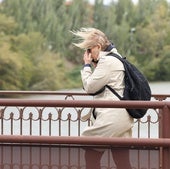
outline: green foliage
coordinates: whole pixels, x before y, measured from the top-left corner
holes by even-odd
[[[122,21],[126,20],[130,25],[131,23],[131,21],[133,17],[134,12],[133,14],[133,4],[131,0],[125,0],[127,1],[123,0],[119,0],[117,4],[116,5],[116,23],[119,25],[123,24],[122,23]]]
[[[71,45],[74,40],[70,30],[75,30],[81,27],[95,27],[101,29],[110,39],[116,46],[120,53],[127,57],[133,63],[145,74],[150,81],[163,80],[170,80],[170,71],[169,67],[170,63],[170,31],[169,27],[170,17],[169,3],[165,0],[139,0],[137,4],[133,4],[131,0],[123,0],[113,1],[108,5],[104,5],[104,0],[95,0],[94,5],[89,4],[87,0],[76,0],[72,1],[54,0],[4,0],[0,5],[0,70],[1,76],[0,85],[0,89],[7,90],[54,90],[73,87],[81,87],[80,72],[84,52]]]
[[[30,89],[33,90],[51,90],[62,89],[66,87],[67,87],[67,81],[68,81],[65,76],[66,72],[66,70],[64,67],[62,59],[58,56],[60,55],[54,54],[53,53],[46,51],[41,57],[41,58],[34,69],[31,83],[30,84]]]
[[[3,32],[9,34],[7,33],[12,33],[18,25],[17,24],[13,18],[11,17],[7,17],[6,15],[2,14],[0,16],[0,32]]]
[[[66,75],[68,76],[72,87],[74,88],[78,88],[82,87],[82,86],[81,80],[80,71],[82,67],[80,66],[78,66],[76,67]]]
[[[22,33],[18,35],[12,35],[8,30],[8,18],[6,22],[1,22],[1,28],[5,27],[1,31],[0,52],[1,50],[0,59],[0,74],[1,72],[0,88],[3,90],[54,90],[62,88],[68,87],[67,82],[66,73],[67,73],[63,63],[63,59],[57,54],[50,51],[48,47],[44,38],[40,32],[36,32]],[[15,24],[16,25],[13,19],[12,22],[15,28]],[[11,18],[9,20],[11,23]]]
[[[10,51],[10,47],[8,43],[2,43],[0,47],[1,54],[0,55],[0,72],[1,76],[0,83],[0,89],[3,90],[7,89],[12,90],[20,89],[22,85],[20,79],[20,72],[22,69],[22,63],[20,61],[19,55],[17,53]]]
[[[23,33],[19,35],[12,38],[11,39],[12,46],[13,50],[21,52],[25,52],[23,53],[28,57],[33,57],[30,59],[38,59],[34,57],[36,56],[35,55],[37,56],[41,54],[44,46],[45,46],[45,41],[41,33],[37,32],[30,32],[27,34],[23,34]]]

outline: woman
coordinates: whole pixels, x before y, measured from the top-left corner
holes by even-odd
[[[94,94],[94,100],[116,100],[114,101],[120,100],[107,88],[102,88],[106,85],[112,87],[119,95],[123,96],[124,86],[124,67],[121,61],[108,53],[115,53],[121,56],[117,51],[114,45],[110,42],[105,34],[101,31],[97,29],[93,28],[82,28],[79,30],[72,33],[79,38],[80,42],[78,43],[74,43],[74,45],[82,49],[85,49],[84,58],[83,57],[84,62],[84,66],[81,71],[81,75],[83,86],[85,91],[90,94]],[[125,109],[109,108],[96,108],[94,112],[95,120],[92,126],[87,127],[82,134],[82,136],[90,136],[111,137],[131,137],[132,135],[133,120]],[[88,162],[90,159],[88,151],[86,154],[86,160],[89,156]],[[99,153],[98,157],[101,158],[101,154]],[[95,166],[88,166],[89,169]],[[114,151],[113,156],[115,160]],[[94,67],[92,70],[92,65]],[[126,164],[124,162],[123,166]]]

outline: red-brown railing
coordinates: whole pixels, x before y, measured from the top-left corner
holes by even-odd
[[[153,99],[149,102],[145,101],[141,102],[133,101],[119,101],[115,102],[109,101],[93,101],[91,96],[84,93],[74,92],[51,92],[47,91],[43,92],[35,91],[31,92],[1,91],[0,95],[6,98],[0,99],[0,135],[0,168],[4,169],[11,168],[29,168],[33,169],[40,168],[58,168],[62,169],[67,168],[85,168],[86,164],[84,154],[91,148],[104,149],[105,152],[101,160],[101,168],[116,168],[115,162],[120,160],[128,152],[128,157],[133,169],[170,169],[170,104],[168,100],[170,95],[153,95]],[[80,116],[87,114],[94,107],[104,107],[108,108],[112,107],[119,108],[149,108],[147,115],[143,118],[139,120],[135,120],[135,124],[132,139],[110,138],[90,138],[78,137],[86,126],[91,124],[90,119],[84,122]],[[13,98],[20,95],[20,99],[10,99],[11,95]],[[113,152],[116,152],[117,158],[115,159]],[[118,169],[123,169],[120,165]]]
[[[34,135],[73,136],[79,136],[86,125],[90,125],[90,119],[83,121],[81,117],[89,112],[95,106],[91,105],[88,107],[74,107],[76,106],[68,107],[64,107],[68,104],[68,100],[76,101],[81,100],[84,102],[84,100],[90,100],[90,103],[92,103],[92,96],[87,95],[86,93],[74,92],[62,92],[40,91],[1,91],[0,94],[1,96],[10,97],[19,96],[21,100],[15,100],[16,102],[13,101],[12,106],[9,99],[2,99],[0,100],[11,104],[6,105],[1,104],[0,111],[0,131],[1,135]],[[161,134],[159,131],[159,123],[160,119],[159,114],[159,108],[149,107],[147,115],[143,118],[135,122],[133,130],[133,137],[138,138],[144,137],[145,138],[158,138]],[[168,99],[169,95],[154,95],[153,99],[154,98],[160,101],[164,99]],[[32,105],[25,105],[19,106],[18,102],[31,103],[32,101]],[[46,107],[47,103],[55,103],[52,105],[47,105]],[[56,101],[60,101],[60,107],[58,104]],[[42,100],[36,100],[40,98]],[[121,101],[120,105],[123,103]],[[105,107],[109,106],[107,104]]]

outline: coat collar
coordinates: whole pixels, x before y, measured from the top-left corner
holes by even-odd
[[[108,51],[101,51],[99,54],[98,60],[102,57],[108,55],[110,53],[115,53],[119,55],[120,56],[121,56],[118,52],[116,48],[112,48],[112,50]]]

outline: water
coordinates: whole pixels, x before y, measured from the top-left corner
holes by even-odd
[[[154,82],[150,83],[151,90],[153,94],[170,94],[170,82]]]

